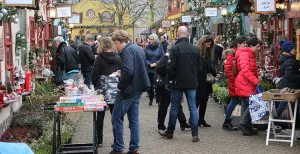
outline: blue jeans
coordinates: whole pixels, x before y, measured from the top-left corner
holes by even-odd
[[[92,73],[90,71],[86,72],[82,71],[82,74],[84,78],[84,85],[85,83],[88,87],[89,89],[91,85],[91,79]]]
[[[226,111],[225,115],[226,114],[225,120],[230,120],[231,118],[232,113],[238,103],[239,97],[231,97],[231,99],[230,103],[227,108]]]
[[[192,136],[198,136],[198,113],[196,105],[196,89],[172,89],[171,92],[171,105],[169,117],[169,122],[167,130],[169,132],[174,132],[178,115],[178,111],[179,105],[180,104],[183,93],[185,93],[187,100],[190,113],[191,126],[192,130]]]
[[[280,102],[280,103],[276,111],[277,112],[277,116],[280,117],[282,113],[286,108],[286,106],[289,104],[286,102]]]
[[[139,149],[139,141],[140,137],[139,124],[139,103],[141,95],[141,93],[138,94],[130,98],[128,98],[124,99],[120,97],[120,93],[118,93],[116,98],[112,115],[112,121],[114,140],[113,149],[117,151],[122,151],[124,147],[124,139],[123,141],[124,133],[124,125],[123,127],[124,117],[127,112],[127,114],[129,122],[129,127],[131,132],[131,136],[130,140],[129,149],[130,152],[134,152]]]

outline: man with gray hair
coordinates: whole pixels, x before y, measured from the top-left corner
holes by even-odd
[[[81,66],[81,72],[85,80],[84,79],[84,83],[90,88],[91,84],[92,68],[93,64],[94,64],[95,58],[92,48],[92,47],[94,43],[94,38],[92,37],[87,37],[83,45],[79,50],[79,54]]]
[[[59,85],[63,83],[63,80],[73,79],[78,86],[78,82],[79,76],[78,77],[79,70],[78,66],[79,62],[79,59],[77,54],[75,50],[71,47],[67,45],[67,44],[61,36],[58,36],[54,38],[54,40],[57,46],[56,56],[55,58],[55,62],[57,65],[56,76],[58,76],[58,74],[64,71],[63,75],[64,74],[65,74],[62,78],[58,79],[59,78],[55,78],[55,82],[58,86]]]

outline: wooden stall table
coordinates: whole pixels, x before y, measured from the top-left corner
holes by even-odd
[[[293,147],[294,140],[296,140],[295,135],[295,126],[297,111],[298,99],[300,95],[300,90],[295,90],[295,92],[293,93],[280,93],[280,89],[272,89],[266,92],[263,92],[262,97],[263,100],[268,102],[269,116],[267,134],[266,141],[266,145],[268,145],[269,141],[282,142],[286,142],[290,143],[290,147]],[[272,115],[274,102],[286,102],[288,103],[289,115],[291,119],[292,120],[274,119],[273,117],[273,113]],[[274,122],[292,123],[292,128],[291,135],[284,135],[276,134]],[[270,136],[271,131],[271,127],[272,127],[273,134],[275,139],[271,139]],[[292,106],[293,102],[295,106],[292,110]],[[282,139],[284,138],[289,138],[287,139]]]

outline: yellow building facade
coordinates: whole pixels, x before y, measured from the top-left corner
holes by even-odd
[[[80,23],[69,23],[69,26],[71,30],[71,35],[70,33],[71,38],[76,38],[82,40],[87,37],[93,37],[99,35],[105,36],[109,36],[112,32],[119,29],[118,23],[118,19],[113,10],[114,10],[111,5],[115,5],[113,4],[109,5],[99,0],[84,0],[79,3],[73,6],[72,9],[73,14],[76,14],[80,16]],[[130,20],[130,16],[125,14],[124,19],[124,25],[129,24]],[[126,30],[132,37],[133,35],[133,28],[134,27],[126,29]]]

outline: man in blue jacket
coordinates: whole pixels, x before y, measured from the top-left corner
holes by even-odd
[[[128,34],[123,30],[118,30],[113,33],[112,38],[117,49],[120,53],[122,58],[121,72],[120,79],[118,86],[118,91],[117,97],[115,101],[114,109],[112,115],[112,122],[114,138],[113,151],[110,152],[110,154],[123,154],[124,143],[123,139],[124,133],[123,123],[125,114],[127,113],[128,117],[131,134],[131,139],[129,147],[129,152],[126,154],[138,154],[140,133],[139,135],[139,117],[138,119],[139,111],[139,103],[142,92],[146,89],[150,87],[150,83],[147,72],[146,68],[145,59],[145,55],[139,46],[133,43],[130,43],[130,38]]]

